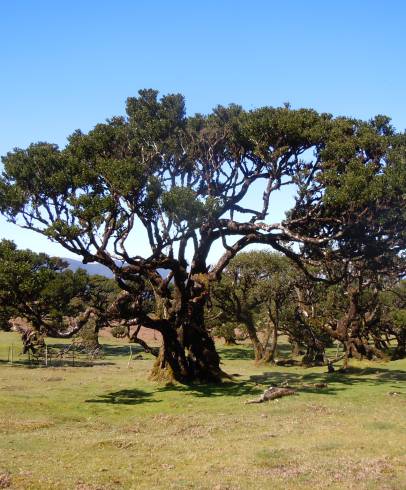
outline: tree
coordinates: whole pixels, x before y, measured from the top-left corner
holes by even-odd
[[[379,289],[378,301],[379,307],[379,320],[373,326],[371,334],[376,348],[386,352],[390,351],[390,343],[395,339],[396,345],[392,353],[393,360],[406,358],[406,280],[400,280],[396,277],[385,278],[384,286]]]
[[[340,285],[335,284],[331,285],[320,282],[316,282],[307,277],[303,274],[299,274],[296,278],[294,286],[295,296],[294,302],[295,306],[293,315],[291,314],[291,321],[286,322],[285,331],[289,336],[290,341],[295,345],[301,346],[305,351],[301,362],[306,365],[321,365],[325,363],[325,349],[332,342],[331,337],[325,330],[325,325],[335,317],[336,312],[339,307],[339,301],[340,297],[335,294],[340,289]],[[323,271],[319,269],[313,269],[313,273],[323,276]]]
[[[183,97],[179,95],[158,96],[155,90],[141,90],[138,97],[127,99],[127,116],[112,118],[86,134],[78,130],[70,136],[68,145],[63,149],[51,144],[39,143],[9,153],[3,158],[4,170],[0,183],[0,210],[9,220],[49,237],[87,262],[100,262],[111,269],[119,285],[126,293],[120,305],[143,326],[161,332],[164,342],[154,371],[160,376],[161,369],[180,380],[219,380],[222,373],[213,341],[204,325],[204,306],[207,300],[209,283],[218,279],[230,260],[250,243],[268,244],[304,268],[304,260],[320,260],[328,249],[336,256],[353,256],[367,251],[372,254],[381,246],[389,246],[395,251],[403,248],[405,236],[405,137],[395,133],[387,118],[379,117],[369,122],[317,113],[313,110],[265,107],[248,112],[235,105],[215,108],[211,114],[186,117]],[[274,223],[267,219],[271,195],[289,185],[296,187],[296,203],[282,222]],[[146,314],[131,282],[149,282],[164,306],[161,319]],[[151,251],[142,254],[132,248],[141,227],[146,231]],[[206,259],[215,241],[223,243],[225,253],[210,267]],[[262,185],[263,195],[254,204],[250,204],[249,191],[255,185]],[[292,249],[292,242],[301,246]]]
[[[95,320],[95,332],[107,322],[107,310],[108,302],[113,300],[117,292],[117,287],[114,281],[96,276],[90,279],[85,270],[79,269],[74,272],[67,269],[67,263],[60,259],[50,257],[45,254],[38,254],[29,250],[19,250],[12,241],[2,240],[0,244],[0,315],[3,319],[3,328],[8,328],[13,317],[22,317],[33,327],[28,331],[22,331],[25,350],[29,349],[34,350],[33,338],[37,340],[44,335],[57,338],[68,338],[80,332],[93,316]]]
[[[253,346],[256,362],[268,362],[274,360],[277,344],[278,332],[282,327],[289,305],[294,299],[294,287],[298,271],[285,256],[267,251],[251,251],[249,252],[242,252],[232,259],[224,270],[220,283],[212,287],[211,291],[212,305],[215,309],[211,324],[224,329],[223,324],[234,329],[239,328],[246,332]]]
[[[395,339],[397,344],[392,356],[393,360],[404,358],[406,357],[406,280],[402,280],[388,288],[382,300],[386,312],[383,331],[388,335],[392,335]]]
[[[88,321],[85,328],[81,330],[80,335],[84,344],[90,349],[100,348],[99,341],[99,330],[105,327],[110,326],[112,319],[108,312],[110,307],[119,295],[120,290],[116,282],[112,279],[99,275],[88,276],[88,280],[85,294],[78,296],[73,300],[78,308],[84,310],[90,307],[93,311],[92,317]]]

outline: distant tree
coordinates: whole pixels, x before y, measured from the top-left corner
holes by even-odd
[[[388,293],[394,283],[398,282],[400,276],[404,275],[405,263],[400,255],[383,252],[375,261],[367,260],[363,256],[354,261],[343,262],[335,265],[340,271],[341,279],[340,283],[324,291],[323,313],[320,315],[318,324],[323,331],[333,339],[340,342],[344,346],[345,360],[343,364],[347,365],[350,358],[365,358],[383,357],[384,353],[388,346],[384,339],[385,331],[394,330],[394,317],[388,314],[388,304],[385,308],[385,300],[391,297]]]
[[[137,323],[162,333],[163,345],[155,367],[157,378],[162,370],[180,380],[204,379],[219,380],[222,374],[214,343],[204,324],[204,310],[210,282],[217,280],[231,259],[248,245],[256,243],[268,245],[287,256],[304,270],[308,261],[317,262],[325,259],[327,251],[336,259],[379,254],[384,247],[398,254],[405,242],[405,137],[395,133],[387,118],[378,117],[369,122],[317,113],[313,110],[266,107],[248,112],[238,106],[218,107],[210,114],[186,117],[183,97],[179,95],[158,96],[155,90],[141,90],[138,97],[127,99],[127,117],[117,117],[97,126],[87,134],[77,131],[70,137],[68,146],[61,150],[53,144],[39,143],[9,153],[3,159],[4,171],[0,181],[0,210],[10,221],[47,236],[87,262],[98,262],[110,268],[120,286],[128,295],[121,303]],[[296,188],[296,202],[283,221],[275,223],[267,219],[272,195],[288,185]],[[149,282],[163,305],[163,314],[158,318],[144,312],[130,281]],[[151,251],[142,257],[130,249],[141,226],[148,235]],[[224,245],[224,254],[210,267],[207,261],[209,251],[216,240]],[[253,206],[247,198],[254,185],[261,186],[261,196]]]
[[[294,285],[298,271],[284,255],[264,251],[242,252],[232,259],[223,272],[221,280],[218,284],[214,284],[211,289],[211,301],[213,309],[211,324],[219,331],[226,335],[226,328],[234,330],[238,328],[247,333],[253,346],[256,361],[270,362],[274,360],[277,344],[278,332],[282,327],[286,310],[294,299]]]
[[[10,321],[15,317],[24,318],[31,326],[36,338],[40,335],[58,338],[68,338],[80,332],[93,315],[96,334],[101,325],[106,325],[108,304],[114,300],[118,289],[115,281],[99,277],[89,277],[82,268],[74,272],[67,269],[67,263],[60,259],[50,257],[45,254],[38,254],[28,250],[19,250],[12,241],[2,240],[0,244],[0,315],[2,319],[2,329],[10,328]],[[27,341],[34,338],[23,332]]]
[[[341,288],[338,284],[330,285],[320,282],[316,282],[302,274],[297,274],[294,286],[294,312],[290,311],[290,321],[286,321],[284,331],[289,337],[290,342],[305,352],[301,362],[306,365],[321,365],[326,362],[325,355],[325,349],[332,344],[332,338],[324,329],[325,324],[329,322],[339,308],[340,302],[335,293]],[[313,269],[313,274],[324,275],[320,269]]]
[[[102,328],[110,326],[113,319],[109,313],[109,309],[116,299],[121,291],[116,282],[112,279],[99,275],[90,275],[88,278],[85,294],[79,295],[72,300],[78,308],[84,310],[89,307],[93,308],[93,313],[84,328],[79,333],[84,343],[90,348],[99,348],[99,332]]]
[[[377,348],[382,350],[388,352],[391,346],[391,342],[395,340],[395,346],[391,356],[393,360],[401,359],[406,357],[406,280],[393,280],[386,283],[386,288],[381,290],[379,296],[380,313],[379,323],[375,325],[372,334]]]

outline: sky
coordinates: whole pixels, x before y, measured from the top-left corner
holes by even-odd
[[[135,96],[140,88],[156,88],[162,93],[182,93],[186,98],[188,113],[206,113],[219,104],[239,103],[247,109],[266,105],[277,106],[289,101],[293,108],[310,107],[322,112],[368,119],[377,114],[389,115],[397,129],[403,131],[406,127],[406,2],[402,0],[306,0],[216,0],[166,0],[67,1],[16,0],[0,2],[0,156],[17,147],[27,147],[31,142],[46,141],[64,146],[68,135],[78,128],[86,131],[113,115],[123,114],[127,96]],[[0,238],[12,239],[21,247],[63,256],[73,256],[59,246],[32,232],[20,230],[0,217]],[[277,216],[282,215],[290,200],[282,195],[275,205]]]

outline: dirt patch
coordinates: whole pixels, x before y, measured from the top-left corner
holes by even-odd
[[[329,407],[319,404],[311,403],[313,404],[306,404],[306,412],[309,412],[310,414],[319,415],[329,416],[332,415],[339,415],[341,412],[338,410],[329,408]]]
[[[107,490],[107,487],[102,486],[98,485],[89,484],[79,481],[76,485],[75,490]]]
[[[375,482],[390,478],[394,471],[393,463],[387,458],[370,458],[356,461],[340,458],[335,463],[334,467],[331,472],[331,477],[334,482],[347,481],[354,481],[354,488],[358,488],[359,484],[366,481],[373,481]]]
[[[94,445],[100,448],[113,447],[119,449],[129,449],[137,445],[137,442],[129,439],[121,438],[120,439],[104,440],[97,443]]]
[[[51,427],[55,425],[53,422],[41,420],[23,420],[21,421],[10,419],[6,420],[0,420],[0,432],[6,433],[11,432],[27,432],[34,431]]]
[[[8,488],[11,487],[12,482],[11,477],[9,473],[1,473],[0,471],[0,489]]]

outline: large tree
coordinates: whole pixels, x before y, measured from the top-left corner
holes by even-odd
[[[163,369],[178,379],[219,379],[222,375],[214,343],[204,325],[204,306],[208,296],[208,282],[217,279],[232,257],[248,245],[256,243],[268,244],[303,267],[303,259],[321,260],[327,252],[337,257],[344,250],[344,256],[376,252],[382,244],[398,253],[405,237],[405,178],[404,137],[395,133],[387,118],[379,117],[369,122],[317,113],[313,110],[266,107],[247,112],[238,106],[218,107],[209,115],[186,116],[183,96],[179,95],[158,96],[155,90],[141,90],[138,97],[127,99],[127,115],[99,124],[87,134],[77,131],[70,136],[68,145],[63,150],[52,144],[38,143],[9,153],[3,158],[4,170],[0,183],[0,210],[12,222],[47,236],[87,262],[99,262],[110,268],[124,293],[116,307],[146,327],[162,333],[163,345],[154,370],[158,376]],[[271,196],[290,184],[296,191],[295,204],[283,221],[272,222]],[[145,313],[139,293],[142,282],[148,282],[162,301],[162,314],[159,319]],[[208,265],[208,255],[215,241],[223,244],[224,254],[212,265]],[[144,229],[151,250],[143,251],[135,246]]]

